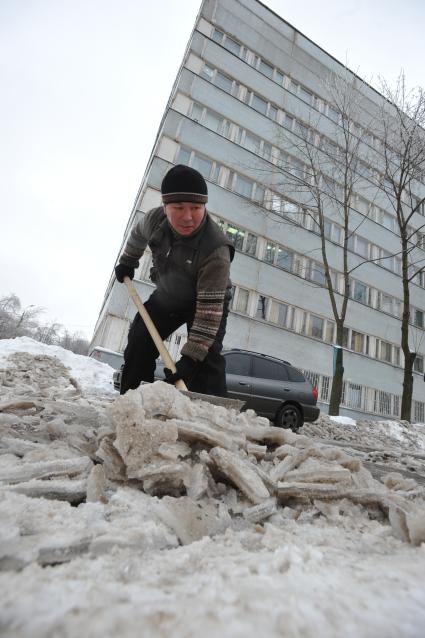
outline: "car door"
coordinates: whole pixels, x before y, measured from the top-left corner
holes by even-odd
[[[224,357],[226,362],[226,376],[227,388],[229,397],[242,400],[246,402],[244,408],[247,409],[251,407],[252,397],[251,361],[251,355],[246,353],[232,352],[224,353]]]
[[[289,383],[287,368],[285,364],[260,356],[253,356],[252,387],[252,407],[258,414],[270,417],[275,415],[280,406],[284,400],[290,397],[292,383]]]

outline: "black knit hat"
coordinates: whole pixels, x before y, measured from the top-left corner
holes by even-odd
[[[208,199],[207,185],[202,175],[194,169],[181,164],[175,166],[169,170],[163,179],[161,186],[162,199],[164,204],[176,202],[185,202],[206,203]]]

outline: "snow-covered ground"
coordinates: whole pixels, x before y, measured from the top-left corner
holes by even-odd
[[[202,404],[190,404],[172,388],[160,382],[117,400],[111,386],[112,367],[29,339],[0,340],[0,635],[13,637],[199,637],[348,637],[419,638],[425,634],[425,499],[421,480],[425,475],[425,426],[387,421],[350,421],[322,416],[316,424],[306,424],[298,435],[269,428],[264,419]],[[212,439],[225,457],[218,475],[214,475]],[[171,482],[153,478],[158,465]],[[224,477],[233,471],[234,485]],[[289,487],[295,496],[283,496]]]

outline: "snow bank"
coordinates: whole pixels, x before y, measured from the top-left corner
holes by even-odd
[[[31,387],[31,401],[12,403],[0,410],[0,613],[3,634],[23,638],[92,636],[198,638],[241,637],[366,638],[377,636],[420,638],[425,621],[425,558],[423,489],[413,480],[394,473],[383,482],[376,479],[345,440],[343,449],[304,435],[273,427],[252,412],[242,413],[191,401],[161,381],[128,393],[112,402],[101,381],[96,386],[96,372],[110,366],[58,349],[19,339],[0,344],[1,387],[12,397]],[[326,419],[317,424],[316,433],[340,433],[355,440],[389,441],[412,454],[417,449],[411,428],[339,423]],[[80,384],[99,389],[86,397],[70,386],[61,361]],[[42,369],[48,388],[36,383]]]
[[[114,394],[112,377],[114,369],[107,364],[95,360],[89,357],[76,354],[59,346],[46,345],[27,337],[21,337],[13,339],[6,339],[0,340],[0,368],[5,367],[8,357],[17,352],[25,352],[34,355],[41,355],[55,357],[65,365],[70,371],[71,376],[75,378],[84,391],[93,394],[99,393]]]
[[[334,422],[343,425],[347,425],[354,426],[356,425],[356,421],[349,417],[339,416],[329,416],[330,420]]]

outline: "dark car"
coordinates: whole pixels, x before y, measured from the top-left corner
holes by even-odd
[[[237,349],[222,352],[226,360],[226,378],[229,397],[245,401],[244,409],[253,409],[258,415],[267,417],[278,426],[291,429],[295,431],[303,425],[304,421],[311,422],[316,420],[321,412],[316,406],[318,392],[298,369],[294,367],[288,362],[263,354]],[[158,362],[155,374],[156,379],[164,379],[163,364]],[[115,371],[114,376],[114,387],[119,391],[121,371]]]
[[[318,393],[316,388],[308,381],[300,371],[289,363],[271,356],[243,350],[234,349],[223,353],[226,359],[226,378],[229,397],[246,401],[244,409],[253,409],[258,415],[267,417],[278,426],[295,430],[302,426],[304,421],[312,422],[318,418],[320,411],[316,406]]]

